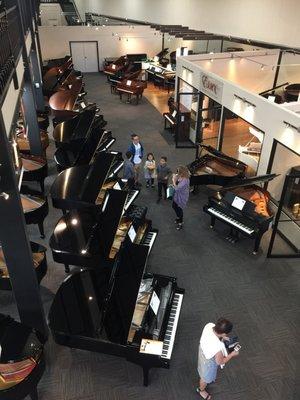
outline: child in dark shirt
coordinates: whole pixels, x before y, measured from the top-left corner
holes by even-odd
[[[131,160],[132,156],[132,153],[129,151],[126,152],[126,157],[123,168],[123,178],[128,180],[128,181],[133,183],[135,175],[134,166]]]
[[[164,199],[166,199],[167,190],[169,178],[171,176],[172,172],[170,168],[167,164],[167,157],[163,156],[160,159],[159,164],[157,167],[157,172],[158,192],[158,196],[157,203],[159,203],[162,197],[162,191],[164,191]]]

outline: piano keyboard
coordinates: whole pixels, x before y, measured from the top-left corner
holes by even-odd
[[[216,209],[212,207],[211,207],[206,210],[211,214],[214,215],[220,219],[225,221],[231,225],[238,228],[239,229],[250,235],[255,232],[254,229],[251,228],[245,225],[224,213],[223,213]]]
[[[126,211],[133,202],[137,196],[138,196],[139,192],[138,190],[131,190],[128,194],[126,201],[126,203],[124,207],[124,211]]]
[[[171,359],[172,352],[174,345],[177,327],[183,298],[183,294],[177,293],[175,293],[173,300],[166,331],[164,340],[163,344],[163,348],[161,357],[167,359]]]
[[[170,119],[172,118],[168,117],[165,113],[164,117],[173,125],[176,123],[172,120]]]
[[[149,251],[150,251],[156,238],[157,234],[157,232],[148,232],[144,239],[142,244],[148,246],[149,246]]]

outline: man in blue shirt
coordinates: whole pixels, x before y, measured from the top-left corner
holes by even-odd
[[[135,185],[137,186],[141,185],[139,183],[139,176],[141,168],[141,164],[144,152],[144,149],[141,143],[140,144],[140,139],[138,135],[134,134],[132,136],[131,134],[132,142],[130,146],[129,145],[128,152],[132,153],[131,162],[133,163],[135,174],[134,181],[135,179]]]

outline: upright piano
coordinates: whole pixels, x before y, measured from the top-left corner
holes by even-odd
[[[164,121],[164,129],[170,129],[174,136],[177,131],[177,140],[181,142],[187,141],[189,140],[190,130],[191,115],[191,111],[181,104],[174,103],[173,107],[175,107],[171,113],[171,109],[168,113],[163,113]]]
[[[188,168],[191,174],[190,181],[191,186],[204,185],[217,185],[224,186],[237,179],[245,176],[247,165],[240,161],[227,155],[222,152],[217,150],[211,146],[200,144],[198,144],[197,158],[191,163],[187,165]]]
[[[123,357],[128,361],[141,366],[143,370],[143,383],[147,387],[149,370],[154,367],[169,368],[172,356],[183,298],[184,290],[178,287],[175,278],[146,272],[147,259],[157,233],[154,229],[148,232],[149,240],[143,240],[143,227],[138,228],[132,223],[126,234],[120,249],[113,263],[105,266],[100,262],[95,263],[91,269],[82,268],[68,276],[57,291],[49,313],[49,325],[56,342],[61,345]]]
[[[209,197],[208,203],[203,208],[204,212],[211,216],[211,227],[213,228],[217,219],[230,226],[230,233],[227,239],[232,242],[236,242],[240,233],[255,240],[253,254],[257,254],[263,234],[272,227],[274,213],[269,205],[270,195],[267,191],[258,185],[269,182],[277,176],[276,173],[248,178],[241,178],[225,186],[214,195]]]
[[[64,210],[79,209],[79,208],[92,207],[102,202],[102,193],[104,185],[114,185],[117,181],[117,175],[123,165],[123,160],[120,153],[116,152],[98,152],[91,164],[71,167],[61,172],[56,178],[51,187],[50,193],[54,207]]]

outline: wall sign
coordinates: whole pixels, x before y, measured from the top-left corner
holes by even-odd
[[[200,75],[200,91],[219,103],[222,104],[223,84],[223,83],[211,77],[205,73],[202,72]]]

